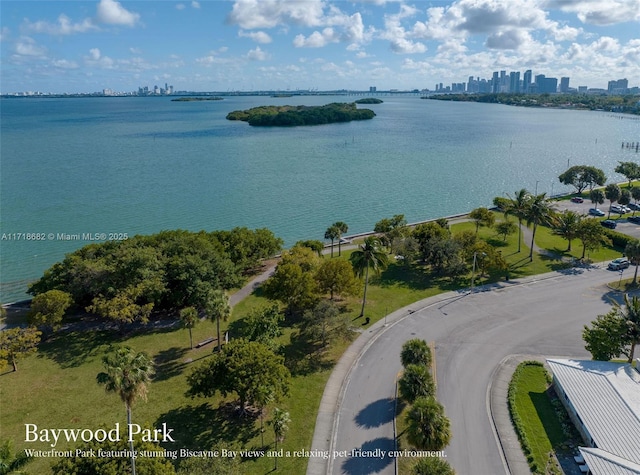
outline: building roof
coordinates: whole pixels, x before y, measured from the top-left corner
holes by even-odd
[[[547,361],[556,379],[560,384],[593,440],[596,448],[601,449],[598,453],[588,452],[593,461],[604,460],[603,452],[636,465],[640,464],[640,374],[629,365],[602,361],[551,359]],[[589,465],[593,473],[619,473],[607,471],[597,471]],[[638,472],[619,472],[625,474]]]
[[[600,449],[588,448],[581,447],[580,451],[587,465],[593,474],[621,475],[640,475],[640,464],[635,463],[624,459],[620,457]]]

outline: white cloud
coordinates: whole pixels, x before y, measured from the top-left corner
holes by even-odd
[[[280,25],[287,25],[291,24],[303,26],[317,27],[322,25],[323,11],[325,4],[323,0],[313,0],[292,2],[284,0],[236,0],[227,20],[230,24],[236,24],[245,29],[270,28]]]
[[[9,28],[5,26],[0,29],[0,42],[5,41],[10,38],[10,30]]]
[[[258,46],[254,49],[249,51],[246,56],[248,60],[257,61],[264,61],[270,58],[269,54],[265,52]]]
[[[294,38],[293,45],[298,48],[303,47],[317,48],[322,47],[330,43],[334,43],[339,41],[339,37],[333,28],[326,28],[321,31],[323,32],[314,31],[312,34],[305,38],[301,33]]]
[[[31,22],[26,18],[21,27],[22,30],[29,33],[42,33],[56,36],[61,35],[68,35],[100,29],[92,21],[91,19],[87,18],[77,23],[73,23],[70,18],[63,14],[58,17],[56,24],[44,21]]]
[[[191,3],[191,7],[195,9],[200,9],[200,3],[197,1],[193,0]]]
[[[37,44],[32,38],[24,36],[17,41],[15,45],[15,52],[21,56],[42,57],[46,54],[47,50],[46,48]]]
[[[565,12],[576,13],[579,20],[583,23],[603,26],[621,23],[639,21],[640,19],[640,0],[582,0],[578,1],[556,0],[547,0],[543,5],[548,8],[558,8]]]
[[[531,39],[525,31],[516,29],[511,29],[504,31],[495,33],[488,36],[485,45],[491,49],[498,49],[517,50],[526,42]]]
[[[391,50],[397,53],[404,54],[422,53],[427,51],[427,47],[423,43],[414,41],[409,38],[413,35],[407,32],[400,22],[404,19],[414,15],[418,12],[414,7],[410,7],[406,5],[401,5],[400,11],[396,14],[385,16],[385,30],[381,33],[380,37],[389,41]]]
[[[272,38],[266,33],[262,31],[252,32],[247,32],[240,30],[237,36],[250,38],[256,42],[263,44],[267,44],[272,42]]]
[[[118,2],[114,0],[100,0],[100,1],[97,7],[97,20],[102,23],[117,25],[133,26],[140,20],[140,15],[136,13],[133,13],[127,10]]]
[[[93,48],[89,50],[90,56],[93,61],[97,61],[100,59],[101,55],[101,53],[99,49],[97,48]]]
[[[175,8],[178,10],[183,10],[187,7],[184,4],[180,3],[178,4],[176,4]]]
[[[63,69],[76,69],[79,67],[77,63],[76,62],[62,59],[63,60],[56,60],[52,61],[52,65],[58,68]]]

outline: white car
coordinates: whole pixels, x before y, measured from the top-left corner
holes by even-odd
[[[623,257],[622,258],[618,258],[609,263],[608,268],[611,270],[620,270],[628,268],[630,265],[629,259]]]
[[[589,211],[589,215],[598,216],[605,216],[605,214],[602,210],[595,208],[590,208]]]

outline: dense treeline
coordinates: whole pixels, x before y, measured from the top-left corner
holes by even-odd
[[[127,313],[133,315],[148,315],[151,310],[176,310],[191,306],[201,308],[207,294],[213,289],[230,289],[241,284],[244,274],[258,266],[260,260],[274,255],[280,250],[283,242],[267,229],[250,230],[246,228],[236,228],[230,231],[192,232],[182,230],[164,231],[154,235],[136,236],[127,240],[90,244],[66,256],[64,260],[55,264],[37,281],[29,287],[29,294],[38,295],[54,289],[69,293],[75,305],[88,308],[92,312],[107,316],[115,313],[121,315],[113,319],[133,321],[137,318],[119,318]]]
[[[288,126],[313,125],[371,119],[375,116],[374,112],[368,109],[357,109],[355,103],[332,103],[322,106],[262,106],[249,109],[230,112],[226,118],[230,120],[239,120],[248,122],[251,126]]]
[[[382,100],[377,98],[369,97],[370,98],[365,98],[356,100],[355,103],[358,104],[380,104],[384,102]]]
[[[493,103],[530,107],[557,107],[630,113],[635,114],[640,114],[639,97],[630,95],[618,96],[587,94],[529,94],[507,93],[488,93],[484,94],[446,94],[429,96],[428,98],[437,100],[470,102]]]

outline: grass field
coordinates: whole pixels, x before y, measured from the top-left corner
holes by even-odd
[[[157,373],[149,389],[148,402],[138,401],[133,408],[133,422],[156,426],[164,422],[173,429],[177,443],[166,448],[208,449],[217,442],[236,441],[245,448],[254,449],[261,445],[258,420],[250,418],[241,419],[229,414],[228,405],[232,398],[225,400],[219,397],[190,399],[185,396],[187,385],[186,378],[192,368],[212,355],[212,344],[190,351],[188,330],[175,326],[121,336],[112,331],[81,331],[63,332],[40,345],[38,353],[17,363],[19,371],[0,374],[0,399],[2,403],[2,439],[12,439],[16,451],[30,446],[25,442],[24,423],[33,423],[42,428],[86,428],[113,427],[114,423],[126,424],[125,406],[115,394],[108,394],[96,382],[96,376],[102,369],[101,360],[113,344],[124,344],[149,353],[156,363]],[[281,340],[293,371],[291,395],[276,406],[289,410],[292,421],[282,448],[293,451],[310,448],[318,405],[331,369],[350,342],[337,342],[327,351],[311,353],[292,337],[293,330],[287,326]],[[471,273],[453,280],[433,275],[426,269],[418,267],[408,268],[394,261],[381,276],[372,278],[367,297],[366,315],[370,318],[370,325],[397,309],[432,295],[470,285]],[[504,242],[491,230],[482,227],[478,234],[500,249],[511,266],[510,279],[556,270],[562,265],[561,261],[536,255],[530,264],[526,244],[517,253],[517,233]],[[231,320],[223,325],[233,336],[242,318],[253,307],[271,304],[258,291],[235,307]],[[273,468],[273,460],[262,458],[242,461],[243,474],[265,474]],[[305,473],[307,459],[299,457],[279,459],[278,473]],[[204,320],[193,329],[194,343],[215,335],[215,324]],[[360,310],[360,297],[352,297],[344,302],[357,327],[363,328],[363,321],[356,318]],[[33,461],[27,468],[31,474],[46,474],[51,460],[42,458]],[[504,280],[504,275],[475,275],[475,285]],[[452,226],[453,233],[476,228],[471,222]],[[549,246],[566,247],[562,239],[549,235]],[[267,427],[265,443],[273,447],[273,435]],[[63,451],[74,445],[61,442],[55,448]],[[537,235],[543,240],[547,238],[542,227]],[[620,251],[607,250],[602,256],[607,256]],[[46,449],[41,443],[31,448]],[[348,258],[349,252],[343,251],[343,258]]]

